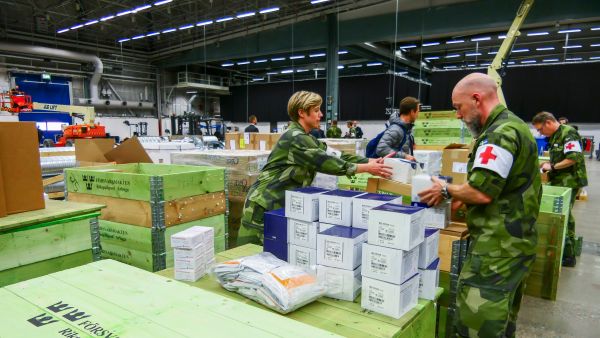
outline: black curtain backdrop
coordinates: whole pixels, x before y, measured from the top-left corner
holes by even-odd
[[[549,66],[515,67],[507,69],[507,73],[503,80],[502,88],[507,102],[508,108],[529,123],[535,114],[541,111],[549,111],[557,117],[566,116],[571,122],[594,123],[600,122],[600,106],[595,106],[592,99],[600,92],[600,63],[589,63],[585,64],[572,64]],[[452,109],[451,100],[452,89],[459,80],[470,72],[454,71],[436,72],[432,74],[432,85],[430,94],[432,109],[437,110]]]
[[[255,84],[247,86],[230,86],[231,96],[221,96],[221,115],[226,119],[235,122],[245,122],[247,115],[256,115],[259,121],[285,121],[289,120],[287,113],[287,103],[289,98],[295,91],[304,90],[317,92],[325,99],[326,85],[324,79],[291,82],[262,84]],[[388,118],[385,114],[385,110],[390,107],[389,100],[392,84],[390,75],[372,75],[340,78],[339,96],[340,121],[351,120],[383,120]],[[407,96],[417,97],[419,92],[419,84],[400,77],[396,77],[394,106],[397,108],[401,99]],[[421,95],[422,101],[429,100],[429,86],[421,85]],[[325,115],[324,104],[322,110]]]

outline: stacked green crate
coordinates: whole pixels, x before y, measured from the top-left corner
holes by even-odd
[[[527,280],[525,293],[528,295],[548,299],[555,300],[558,288],[558,282],[561,270],[562,256],[570,208],[571,188],[544,185],[539,215],[536,224],[536,229],[538,233],[538,242],[537,246],[536,259],[531,268],[530,275]]]
[[[442,146],[454,143],[469,143],[471,136],[461,120],[457,119],[455,111],[432,111],[428,112],[421,112],[418,119],[415,123],[413,133],[416,145],[437,145]]]
[[[170,235],[193,226],[207,226],[215,228],[215,252],[226,249],[227,233],[227,206],[224,168],[180,165],[148,164],[141,163],[81,168],[73,168],[65,170],[65,179],[69,200],[84,202],[94,201],[106,205],[100,216],[101,257],[113,259],[150,271],[157,271],[173,266],[173,251],[170,247]]]

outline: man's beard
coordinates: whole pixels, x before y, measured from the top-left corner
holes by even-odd
[[[464,120],[464,122],[469,130],[471,134],[474,138],[477,138],[481,135],[483,127],[478,113],[473,119],[472,121],[468,121]]]

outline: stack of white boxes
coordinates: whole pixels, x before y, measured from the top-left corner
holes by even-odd
[[[194,226],[171,236],[171,245],[174,249],[174,261],[175,279],[185,281],[189,281],[193,282],[205,275],[208,269],[214,261],[214,230],[210,227]]]
[[[344,190],[333,190],[319,195],[319,220],[321,227],[320,232],[317,236],[317,275],[319,280],[324,281],[327,288],[327,296],[333,298],[352,301],[357,297],[361,289],[361,267],[362,245],[367,239],[367,229],[353,226],[353,213],[355,197],[365,194],[361,192]]]
[[[434,300],[439,282],[439,263],[440,261],[438,256],[439,238],[440,230],[433,228],[425,228],[424,233],[424,241],[419,246],[419,255],[418,266],[420,279],[419,284],[419,298]]]
[[[364,243],[362,263],[362,294],[361,307],[398,319],[418,303],[419,283],[418,267],[419,253],[419,245],[424,241],[424,228],[422,224],[424,209],[419,207],[405,206],[398,204],[388,203],[371,209],[369,213],[369,220],[368,243]]]
[[[392,174],[391,179],[398,182],[407,184],[411,184],[412,178],[416,173],[418,164],[414,162],[402,159],[396,158],[387,158],[384,160],[384,164],[391,167]]]
[[[313,187],[306,187],[290,191],[286,191],[285,204],[285,215],[287,219],[288,263],[299,266],[316,273],[317,241],[317,234],[321,231],[328,227],[319,223],[319,196],[329,190]]]

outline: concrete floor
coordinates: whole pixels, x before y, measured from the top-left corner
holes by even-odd
[[[586,188],[588,195],[588,201],[576,201],[574,208],[574,216],[576,220],[576,232],[578,236],[583,236],[584,242],[582,256],[578,258],[576,268],[562,268],[558,293],[556,302],[525,296],[520,310],[517,327],[517,337],[600,337],[600,203],[600,186],[600,162],[595,160],[586,160],[589,184]]]

